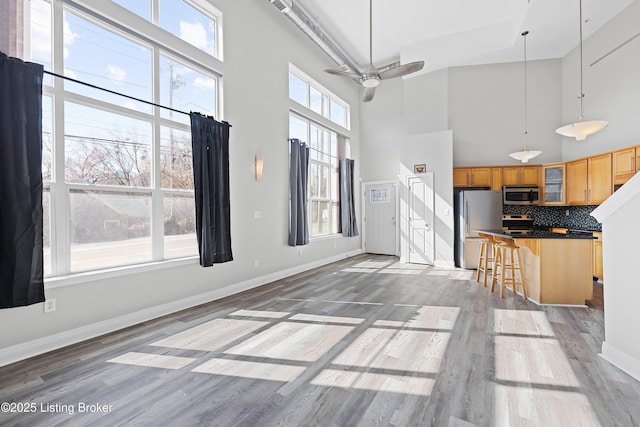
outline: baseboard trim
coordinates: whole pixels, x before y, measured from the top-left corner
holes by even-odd
[[[619,368],[639,381],[640,381],[640,360],[617,348],[609,344],[606,341],[602,343],[602,351],[600,354],[601,357],[610,363]]]
[[[361,254],[362,250],[358,249],[352,251],[282,270],[234,284],[222,288],[141,310],[114,318],[65,331],[46,337],[19,344],[0,350],[0,366],[4,366],[87,340],[150,320],[213,301],[248,290],[334,262]]]

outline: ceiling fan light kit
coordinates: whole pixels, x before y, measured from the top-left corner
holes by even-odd
[[[381,71],[373,65],[373,59],[372,54],[373,50],[372,43],[373,34],[372,25],[373,18],[372,7],[373,0],[370,0],[369,29],[369,58],[370,60],[369,67],[366,71],[359,74],[347,72],[337,69],[325,69],[327,73],[353,79],[363,86],[365,89],[363,93],[362,102],[368,102],[372,100],[375,93],[375,89],[380,83],[383,80],[400,77],[419,71],[424,67],[424,61],[417,61],[401,65]]]
[[[580,10],[579,14],[580,30],[580,41],[579,45],[580,65],[580,95],[578,96],[579,104],[579,116],[575,123],[560,127],[556,131],[558,134],[569,137],[573,137],[578,141],[586,140],[586,137],[599,131],[606,127],[609,121],[601,120],[584,121],[583,110],[583,100],[585,96],[583,90],[583,31],[582,4],[582,0],[580,0],[579,3]]]
[[[523,143],[523,150],[509,154],[510,157],[523,163],[528,163],[528,161],[536,157],[542,153],[542,151],[536,150],[528,150],[526,145],[527,133],[527,66],[526,43],[526,37],[530,31],[524,31],[521,35],[523,36],[524,56],[524,120]]]

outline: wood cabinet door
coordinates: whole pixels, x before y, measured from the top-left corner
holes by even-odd
[[[623,150],[617,151],[613,153],[613,162],[612,166],[613,168],[614,184],[623,184],[635,174],[637,165],[636,164],[636,147],[632,147]]]
[[[595,156],[589,158],[588,177],[588,196],[589,204],[600,204],[606,200],[613,193],[612,174],[612,160],[611,152],[603,155]]]
[[[502,168],[498,167],[495,167],[491,169],[492,174],[491,189],[497,191],[501,191],[503,186],[502,179]]]
[[[491,168],[471,168],[471,186],[482,186],[491,187]]]
[[[453,187],[465,187],[470,185],[470,179],[469,181],[470,173],[470,169],[466,168],[454,168],[453,173]]]
[[[593,242],[593,270],[592,275],[597,278],[601,281],[603,281],[603,270],[602,241],[602,232],[594,232],[594,237],[596,237]]]
[[[566,167],[567,177],[566,182],[567,194],[567,203],[573,205],[580,205],[587,204],[588,163],[587,159],[583,159],[566,163]]]
[[[520,171],[521,167],[502,167],[502,181],[503,185],[507,186],[512,185],[520,185],[519,179]]]
[[[525,167],[521,167],[520,174],[520,184],[525,185],[539,185],[539,166],[527,166]]]

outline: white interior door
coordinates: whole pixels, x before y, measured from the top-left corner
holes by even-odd
[[[412,263],[429,264],[433,264],[435,259],[434,242],[434,206],[433,173],[426,173],[415,176],[409,177],[408,182],[408,196],[409,234],[408,243],[409,245],[408,262]]]
[[[365,214],[364,218],[365,226],[364,244],[366,253],[396,255],[396,186],[392,183],[386,183],[382,184],[365,184],[364,189],[364,210]]]

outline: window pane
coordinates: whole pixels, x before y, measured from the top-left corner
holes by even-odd
[[[329,202],[317,201],[311,201],[312,208],[311,219],[311,236],[317,236],[326,235],[330,233],[329,220]]]
[[[51,229],[50,192],[49,188],[44,188],[42,195],[43,217],[43,268],[45,278],[51,274]]]
[[[323,103],[323,98],[322,93],[312,86],[310,88],[310,109],[320,114],[324,113],[323,112],[323,107],[322,109]]]
[[[74,103],[65,102],[65,182],[146,187],[150,186],[151,170],[151,123],[97,109],[82,106]]]
[[[289,72],[289,98],[307,107],[307,83],[291,72]]]
[[[309,166],[309,175],[308,179],[309,183],[309,197],[313,198],[318,197],[319,193],[319,172],[318,165],[312,162]]]
[[[328,191],[330,187],[329,184],[329,168],[325,166],[320,166],[320,178],[319,197],[325,199],[329,197]]]
[[[195,232],[195,206],[194,197],[190,196],[181,196],[165,195],[163,199],[164,209],[164,254],[165,258],[175,258],[198,255],[197,238]]]
[[[310,137],[309,141],[310,149],[310,159],[321,159],[321,153],[320,155],[321,148],[322,130],[317,126],[311,124],[310,129]]]
[[[146,100],[151,101],[152,86],[151,50],[81,18],[65,10],[64,17],[64,75],[104,88]],[[141,111],[150,112],[152,108],[147,104],[141,103],[127,98],[67,81],[65,85],[65,89],[100,100]]]
[[[134,0],[136,1],[128,0],[110,0],[127,9],[136,14],[147,20],[151,21],[151,0]]]
[[[331,203],[332,213],[331,234],[335,234],[339,233],[340,229],[340,222],[341,220],[339,212],[339,204],[336,202]]]
[[[42,64],[45,70],[51,71],[52,55],[52,35],[51,12],[51,4],[42,0],[31,0],[30,19],[30,60]],[[51,86],[51,76],[45,75],[43,80],[43,84]]]
[[[289,128],[289,138],[296,138],[303,142],[307,142],[308,128],[308,122],[304,120],[297,118],[296,116],[290,115]]]
[[[344,107],[336,102],[332,99],[330,102],[330,110],[331,114],[330,119],[334,122],[346,128],[346,111]]]
[[[53,138],[52,129],[53,131],[52,105],[52,101],[51,97],[43,96],[42,101],[42,178],[44,182],[50,182],[52,179],[52,162],[53,158],[52,153],[53,146],[52,144]]]
[[[207,115],[215,116],[216,110],[215,104],[217,85],[216,79],[199,72],[175,60],[162,56],[160,56],[160,104],[186,112],[195,111]],[[190,123],[189,116],[161,108],[161,116],[186,124]]]
[[[76,272],[151,261],[150,214],[151,196],[128,193],[110,193],[91,191],[78,191],[70,190],[71,260],[71,271]]]
[[[159,0],[159,26],[198,48],[216,57],[216,20],[182,0]]]
[[[193,171],[192,156],[191,133],[167,127],[161,127],[161,134],[160,138],[161,162],[160,168],[161,172],[161,187],[172,189],[193,189]]]

